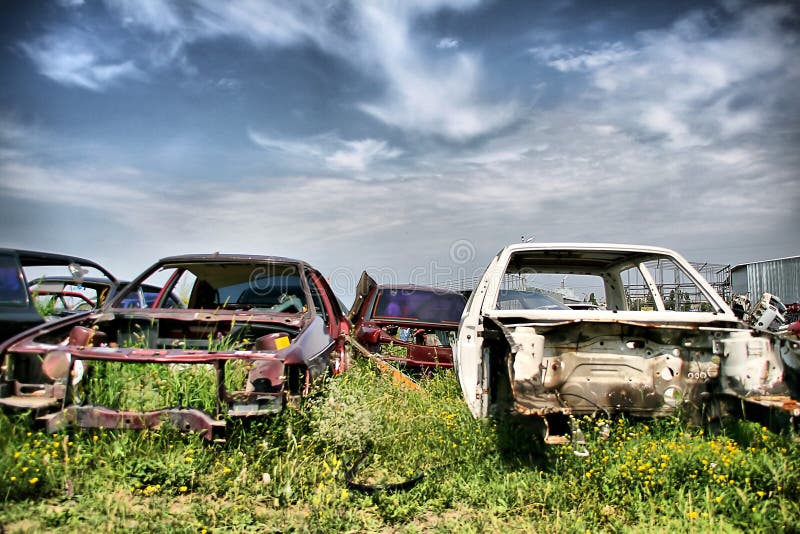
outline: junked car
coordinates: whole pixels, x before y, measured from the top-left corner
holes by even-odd
[[[344,344],[349,325],[323,275],[303,261],[265,256],[213,254],[170,257],[160,260],[93,313],[49,323],[0,344],[0,355],[3,359],[0,405],[50,411],[40,418],[51,432],[66,426],[137,429],[152,428],[168,422],[184,431],[198,431],[208,439],[222,439],[227,418],[270,414],[311,391],[317,379],[331,370],[338,371],[348,366]],[[154,300],[140,301],[136,295],[152,287],[162,288]]]
[[[718,423],[725,416],[745,417],[766,423],[795,424],[800,417],[800,344],[796,337],[756,331],[744,325],[707,281],[682,256],[665,248],[616,244],[526,243],[506,247],[491,261],[469,301],[460,322],[455,360],[463,395],[474,417],[508,413],[535,418],[540,424],[547,442],[564,442],[578,416],[597,414],[654,417],[688,412],[701,422]],[[570,309],[543,298],[544,290],[567,276],[571,283],[599,296],[606,306],[602,309]],[[665,265],[671,273],[667,280],[663,275]]]
[[[92,310],[101,306],[111,293],[124,289],[131,281],[118,281],[114,283],[107,279],[98,277],[86,278],[79,282],[65,276],[44,276],[35,279],[29,283],[29,292],[36,303],[36,307],[46,320],[65,316],[76,312]],[[141,284],[136,291],[126,292],[126,298],[117,305],[123,308],[146,308],[152,305],[155,300],[160,294],[162,288],[154,285]],[[184,307],[176,295],[170,294],[167,298],[171,300],[174,307]]]
[[[465,303],[465,298],[458,292],[410,284],[378,284],[364,271],[357,287],[357,295],[348,317],[354,323],[353,336],[357,342],[371,351],[380,353],[383,359],[403,365],[417,368],[440,367],[452,368],[452,344]]]
[[[13,249],[0,249],[0,340],[4,340],[27,329],[66,314],[89,311],[99,305],[114,292],[118,282],[114,275],[94,261],[74,256],[44,252]],[[54,283],[45,283],[49,279]]]
[[[104,277],[83,277],[80,281],[66,276],[40,276],[28,282],[29,291],[36,304],[37,308],[47,316],[62,316],[81,311],[88,311],[98,307],[120,286],[116,283]]]

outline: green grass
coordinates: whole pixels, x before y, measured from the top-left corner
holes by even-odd
[[[197,435],[182,435],[169,429],[142,432],[80,431],[48,435],[32,426],[29,418],[0,416],[0,523],[7,532],[149,530],[154,532],[251,531],[449,532],[722,531],[797,531],[800,524],[800,447],[795,438],[774,435],[751,423],[736,423],[714,438],[676,419],[642,422],[612,420],[609,439],[602,440],[597,422],[584,422],[589,457],[575,456],[571,447],[544,447],[532,439],[523,422],[477,422],[467,412],[453,372],[439,372],[421,379],[425,391],[413,392],[380,375],[370,362],[358,361],[354,369],[327,381],[316,396],[272,419],[233,424],[227,444],[208,445]],[[355,478],[361,483],[397,483],[423,470],[427,475],[410,491],[362,493],[347,488],[345,473],[366,452],[367,456]]]
[[[214,413],[216,385],[216,373],[213,365],[197,364],[193,365],[179,364],[135,364],[110,362],[93,362],[91,366],[92,371],[84,381],[81,392],[91,404],[107,406],[116,409],[145,411],[180,405],[194,407],[210,413]],[[242,388],[243,378],[237,387]]]

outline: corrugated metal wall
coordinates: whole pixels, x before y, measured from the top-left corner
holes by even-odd
[[[751,300],[759,298],[761,294],[768,292],[777,296],[786,304],[800,301],[800,257],[789,258],[748,264],[733,268],[734,290],[735,294],[738,285],[735,281],[743,279],[741,275],[746,274],[748,292]]]

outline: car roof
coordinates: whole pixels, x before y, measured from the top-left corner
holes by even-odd
[[[506,246],[497,256],[505,254],[510,258],[509,269],[525,266],[533,262],[539,272],[557,272],[566,266],[588,270],[604,270],[627,263],[644,261],[658,257],[664,257],[671,258],[676,261],[688,263],[681,255],[672,250],[660,247],[637,245],[606,243],[522,243]]]
[[[38,285],[38,284],[55,282],[69,284],[77,284],[74,278],[66,276],[45,276],[43,277],[38,277],[29,281],[29,286]],[[114,285],[113,281],[107,278],[95,277],[84,277],[81,282],[85,285]],[[122,284],[125,282],[120,282],[118,283]]]
[[[572,242],[542,242],[540,243],[532,242],[530,243],[520,243],[509,245],[504,249],[512,252],[527,251],[562,250],[608,251],[662,254],[673,256],[678,254],[674,251],[666,248],[646,245],[611,243],[594,243]]]
[[[116,284],[118,282],[117,278],[101,265],[91,260],[76,256],[48,252],[6,248],[0,248],[0,253],[17,255],[23,267],[32,267],[54,265],[68,265],[72,263],[93,267],[100,271]]]
[[[394,290],[417,291],[425,291],[440,294],[453,294],[463,296],[460,292],[452,290],[439,288],[428,286],[412,284],[379,284],[375,286],[379,290]]]
[[[191,254],[171,256],[160,259],[158,263],[206,262],[220,261],[241,262],[289,263],[307,265],[305,261],[290,258],[275,256],[254,255],[240,254],[227,254],[214,253],[210,254]]]

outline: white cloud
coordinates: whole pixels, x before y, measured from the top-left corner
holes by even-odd
[[[318,138],[317,142],[299,141],[295,141],[271,137],[265,134],[249,129],[248,136],[252,142],[264,149],[281,151],[294,156],[320,158],[324,157],[324,150],[320,145],[324,138]]]
[[[501,148],[495,150],[486,150],[471,154],[458,160],[464,163],[478,165],[497,170],[501,165],[518,162],[524,159],[527,149],[520,149],[513,147]]]
[[[248,133],[249,138],[257,145],[264,149],[278,151],[297,158],[299,162],[306,163],[306,167],[313,167],[322,163],[332,170],[362,172],[366,171],[374,164],[384,162],[396,158],[402,154],[401,150],[391,147],[386,141],[369,138],[365,139],[348,141],[340,139],[331,133],[323,134],[299,140],[294,140],[272,137],[251,129]]]
[[[131,26],[141,26],[160,34],[183,31],[184,23],[178,11],[172,6],[176,5],[168,0],[137,0],[133,1],[121,0],[105,0],[108,7],[116,12],[124,24]]]
[[[237,0],[226,2],[219,2],[215,0],[197,0],[191,3],[176,3],[165,0],[105,0],[107,4],[127,26],[146,30],[169,37],[171,41],[183,46],[194,42],[222,37],[231,37],[246,40],[257,46],[289,46],[305,42],[315,43],[324,49],[347,44],[338,34],[343,30],[337,26],[340,18],[350,16],[350,9],[347,5],[332,3],[323,6],[313,0],[280,0],[272,2],[262,2],[251,0]]]
[[[480,103],[474,91],[479,84],[480,75],[472,57],[461,56],[456,63],[440,68],[438,77],[432,75],[432,69],[413,64],[415,58],[408,58],[412,64],[394,63],[386,65],[388,82],[386,95],[381,101],[361,103],[360,109],[385,123],[405,130],[437,135],[453,140],[465,140],[494,131],[510,123],[518,112],[518,105],[512,101],[503,104]]]
[[[544,47],[533,47],[528,51],[556,70],[563,72],[582,71],[593,70],[597,68],[631,58],[636,52],[625,47],[620,42],[602,44],[597,50],[587,50],[573,51],[557,44]]]
[[[22,49],[35,64],[42,74],[62,84],[80,87],[94,91],[102,91],[122,79],[141,79],[145,74],[129,60],[123,61],[111,61],[98,56],[93,50],[98,47],[89,44],[82,34],[65,34],[47,36],[31,43],[24,43],[20,45]]]
[[[614,134],[618,133],[618,129],[614,125],[608,124],[600,124],[596,125],[589,126],[597,134],[605,136]]]
[[[451,37],[445,37],[440,39],[436,47],[439,49],[455,49],[460,46],[460,42],[458,39]]]
[[[380,9],[370,4],[362,4],[360,15],[364,29],[364,36],[387,83],[385,97],[377,102],[364,102],[360,108],[385,123],[407,130],[439,135],[452,140],[464,140],[491,132],[510,123],[518,112],[518,105],[510,100],[503,104],[483,102],[479,95],[483,77],[481,65],[476,57],[470,54],[460,53],[444,58],[428,58],[416,47],[410,32],[410,18],[402,16],[407,14]]]
[[[104,210],[125,212],[127,207],[146,201],[150,206],[154,206],[155,197],[135,185],[142,173],[134,169],[126,168],[111,168],[81,167],[65,170],[17,161],[2,164],[4,179],[0,186],[5,189],[5,194],[18,198],[49,201],[59,205],[71,206],[77,208],[97,208],[101,205]]]
[[[215,86],[221,89],[230,90],[236,90],[242,88],[242,83],[239,79],[224,77],[216,81]]]
[[[707,152],[706,155],[709,159],[715,160],[724,165],[737,166],[741,166],[750,164],[758,159],[757,155],[746,149],[733,148],[733,149],[712,150]]]
[[[625,45],[619,42],[602,44],[593,49],[570,50],[558,44],[530,49],[537,58],[560,72],[585,72],[597,91],[589,95],[597,109],[595,113],[621,129],[662,137],[671,148],[682,149],[703,146],[759,131],[772,107],[774,99],[785,91],[787,77],[798,76],[800,49],[796,40],[787,38],[782,26],[792,14],[788,7],[778,5],[741,8],[732,4],[734,12],[724,14],[733,21],[721,27],[712,23],[709,12],[696,11],[678,21],[669,29],[638,33],[635,42]],[[762,86],[757,98],[749,93],[757,86]]]
[[[441,9],[464,10],[476,6],[478,0],[424,0],[393,3],[333,3],[322,6],[313,0],[296,0],[275,2],[198,0],[195,4],[175,6],[163,0],[141,0],[135,1],[107,0],[113,9],[129,27],[146,29],[160,35],[163,42],[151,45],[167,49],[168,53],[157,55],[175,61],[186,61],[181,49],[190,43],[227,36],[246,40],[259,47],[284,46],[312,43],[324,51],[352,64],[367,76],[376,77],[385,83],[384,96],[373,101],[362,102],[358,108],[384,123],[408,131],[434,135],[453,140],[465,140],[494,131],[509,124],[519,111],[518,104],[507,98],[502,105],[484,101],[481,95],[483,84],[483,70],[478,55],[464,53],[430,58],[427,51],[417,46],[418,40],[412,29],[415,18]],[[459,42],[453,38],[444,38],[438,44],[439,48],[457,49]]]
[[[664,135],[672,145],[680,148],[685,147],[700,145],[704,143],[702,139],[692,134],[687,124],[676,116],[670,109],[660,105],[653,105],[652,107],[645,109],[639,119],[640,123],[652,132]]]
[[[363,140],[345,142],[346,148],[337,151],[325,158],[326,163],[331,167],[335,169],[358,171],[364,172],[372,162],[393,159],[401,155],[402,151],[388,147],[386,141],[379,141],[372,139],[365,139]]]

